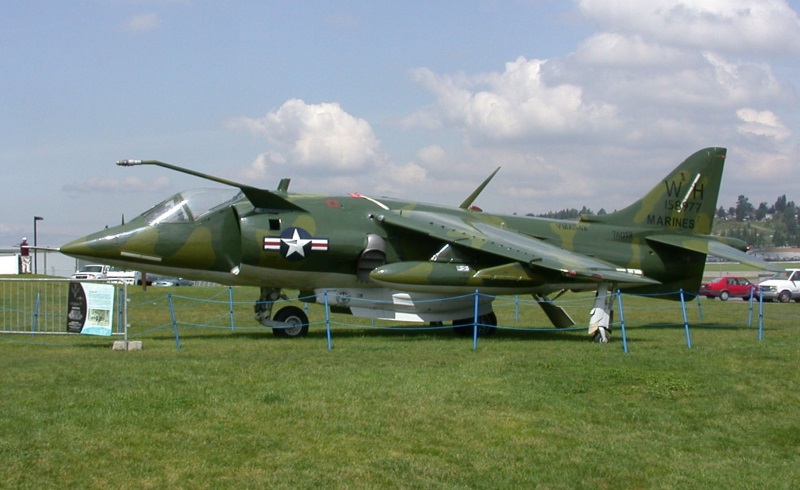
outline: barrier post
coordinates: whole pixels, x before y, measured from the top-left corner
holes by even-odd
[[[324,306],[325,314],[326,334],[328,350],[332,350],[332,339],[331,330],[330,313],[328,301],[328,294],[326,289],[324,292]]]
[[[686,311],[685,298],[683,289],[681,287],[680,292],[680,297],[684,324],[687,346],[690,350],[692,348],[690,336],[689,327],[688,316]]]
[[[478,344],[478,320],[479,300],[478,291],[476,288],[474,295],[474,314],[473,321],[474,319],[473,326],[473,350],[477,350]]]
[[[37,289],[33,313],[32,318],[32,334],[36,334],[38,331],[38,323],[40,308],[40,291]]]
[[[233,290],[231,286],[228,286],[229,313],[230,327],[233,332],[235,329],[234,303],[233,300]]]
[[[122,303],[123,299],[122,289],[124,288],[126,283],[125,284],[124,280],[119,288],[115,284],[114,296],[116,317],[117,333],[121,333],[124,334],[124,325],[123,312],[124,312]],[[128,339],[124,339],[125,341]]]
[[[750,288],[749,302],[748,321],[747,325],[749,326],[747,327],[752,327],[753,312],[754,292],[754,288]]]
[[[759,311],[758,334],[758,340],[760,343],[763,339],[763,291],[759,291]]]
[[[628,348],[624,316],[622,298],[620,290],[617,290],[616,292],[618,300],[618,304],[620,320],[620,327],[622,339],[624,353],[628,353]]]
[[[172,325],[175,337],[176,343],[176,348],[181,351],[181,345],[178,332],[177,323],[174,306],[172,295],[171,291],[167,295],[170,312],[172,321]]]
[[[128,320],[127,313],[128,293],[127,282],[123,282],[122,295],[123,297],[120,302],[121,316],[123,331],[124,342],[127,350],[128,342]]]
[[[515,306],[515,322],[519,324],[520,318],[520,302],[519,295],[515,295],[515,302],[514,300]]]
[[[705,322],[703,309],[702,308],[701,295],[697,295],[696,299],[698,307],[699,317],[701,322]]]

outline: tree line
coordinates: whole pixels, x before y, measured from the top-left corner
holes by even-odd
[[[773,205],[769,205],[765,202],[761,202],[756,208],[745,195],[739,195],[736,205],[725,210],[722,206],[716,212],[718,220],[724,220],[732,221],[739,226],[728,226],[720,230],[722,235],[741,239],[755,247],[796,247],[800,245],[800,221],[798,221],[798,209],[794,201],[788,201],[785,195],[779,196]]]

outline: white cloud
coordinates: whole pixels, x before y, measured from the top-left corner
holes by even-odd
[[[543,75],[547,62],[543,60],[530,60],[520,57],[506,64],[503,73],[492,73],[473,76],[440,76],[425,68],[414,70],[415,80],[436,96],[436,106],[413,114],[407,121],[425,127],[436,127],[440,126],[461,128],[472,140],[493,142],[510,141],[547,135],[593,131],[613,123],[615,112],[613,105],[601,102],[588,102],[584,100],[582,88],[574,84],[564,83],[550,84]]]
[[[736,114],[742,122],[738,127],[739,132],[743,134],[749,134],[769,138],[778,141],[784,140],[791,136],[791,132],[780,120],[774,113],[768,110],[760,111],[750,108],[743,108],[738,110]]]
[[[403,187],[424,181],[427,175],[426,169],[420,165],[414,162],[410,162],[404,165],[390,165],[389,167],[390,177],[392,182]]]
[[[493,185],[502,185],[504,204],[530,211],[530,202],[537,201],[551,210],[569,194],[568,206],[614,209],[628,204],[640,196],[623,197],[618,202],[620,175],[625,175],[625,189],[649,188],[653,183],[652,169],[668,170],[694,151],[707,146],[727,146],[734,157],[725,182],[746,186],[764,180],[748,179],[756,170],[786,169],[795,145],[793,134],[776,114],[797,103],[793,88],[775,74],[764,53],[771,55],[800,52],[800,24],[795,13],[782,1],[676,1],[634,2],[607,0],[579,1],[582,12],[599,24],[599,31],[582,42],[572,54],[546,60],[521,57],[507,63],[502,71],[477,74],[441,74],[427,68],[414,69],[413,79],[433,96],[433,103],[405,118],[406,127],[453,131],[466,139],[463,148],[451,150],[460,164],[459,185],[466,186],[488,162],[497,162],[504,167]],[[434,158],[425,159],[420,152],[419,160],[436,179]],[[740,108],[761,107],[760,111]],[[459,167],[450,161],[448,168]]]
[[[788,54],[800,52],[800,19],[784,0],[649,0],[645,2],[631,2],[627,0],[579,0],[578,5],[583,14],[612,31],[638,35],[670,44],[706,50],[714,50],[731,53],[783,52]]]
[[[723,59],[710,53],[706,53],[705,57],[714,69],[716,82],[723,91],[722,95],[733,104],[740,104],[746,101],[775,99],[782,96],[785,89],[775,77],[767,63],[736,62]]]
[[[276,167],[291,164],[297,190],[324,186],[325,192],[356,191],[457,205],[497,166],[504,167],[478,203],[487,210],[533,212],[570,207],[616,210],[632,202],[667,171],[697,149],[709,146],[728,146],[731,152],[726,183],[741,186],[733,193],[747,193],[748,184],[764,181],[753,172],[787,168],[795,137],[778,116],[787,102],[795,103],[792,87],[780,80],[759,50],[775,49],[768,37],[759,38],[755,45],[741,50],[742,34],[730,35],[737,29],[758,31],[770,17],[767,6],[789,19],[775,28],[779,31],[797,18],[782,2],[755,2],[749,11],[743,1],[734,0],[735,13],[727,12],[719,2],[658,2],[629,5],[613,1],[580,1],[581,10],[600,25],[598,32],[581,42],[573,53],[545,60],[521,56],[488,73],[439,73],[424,67],[412,71],[413,80],[431,95],[432,102],[403,119],[403,129],[420,129],[427,139],[407,163],[396,163],[386,156],[369,123],[344,111],[338,104],[309,104],[294,98],[261,118],[238,118],[231,124],[264,137],[269,146],[251,165],[247,178],[261,179]],[[686,27],[685,36],[672,23],[681,16]],[[448,141],[447,150],[429,141]]]
[[[639,35],[627,36],[620,33],[604,32],[591,36],[580,44],[574,56],[579,61],[588,65],[625,66],[661,67],[666,66],[675,66],[685,61],[685,53],[678,49],[653,43],[644,39]]]
[[[144,14],[139,14],[128,20],[125,27],[132,32],[148,32],[154,30],[160,26],[160,20],[157,14],[153,13],[146,13]]]
[[[447,152],[440,146],[438,145],[431,145],[423,148],[418,151],[418,157],[420,161],[430,165],[437,165],[446,163]]]
[[[265,167],[267,162],[275,164],[290,164],[321,169],[327,171],[349,172],[358,170],[372,164],[379,164],[386,159],[368,121],[350,115],[336,103],[308,104],[298,99],[287,100],[277,111],[267,113],[264,117],[255,119],[243,117],[231,121],[231,127],[244,128],[258,135],[264,136],[268,143],[275,148],[254,162],[254,167]]]
[[[732,188],[741,190],[735,195],[742,194],[747,195],[754,202],[766,199],[775,199],[778,195],[786,194],[791,199],[795,198],[797,186],[792,179],[787,177],[796,173],[796,152],[797,144],[791,145],[784,148],[766,149],[757,145],[746,145],[742,144],[733,149],[728,158],[740,163],[734,167],[728,166],[726,172],[725,183]],[[762,191],[753,196],[753,190]]]

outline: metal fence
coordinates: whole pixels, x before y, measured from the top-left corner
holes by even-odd
[[[171,289],[155,288],[153,292],[146,295],[132,290],[130,297],[137,302],[128,305],[128,285],[115,284],[113,328],[112,335],[124,335],[128,341],[128,323],[135,323],[134,335],[172,327],[177,340],[179,327],[227,328],[231,330],[246,328],[265,330],[265,326],[247,327],[253,323],[252,299],[234,302],[234,287],[201,288],[200,295],[171,293]],[[75,282],[65,279],[0,278],[0,334],[67,334],[70,285]],[[704,301],[681,292],[682,301],[678,304],[668,301],[639,306],[635,303],[623,306],[622,296],[617,293],[615,328],[619,328],[623,334],[626,327],[642,325],[642,321],[637,321],[637,311],[648,311],[644,325],[651,327],[663,325],[683,325],[686,336],[687,346],[691,347],[689,324],[707,324],[706,317],[717,318],[716,311],[724,308],[727,318],[736,318],[734,325],[751,327],[757,320],[760,341],[765,315],[781,313],[797,319],[797,310],[791,305],[776,305],[765,312],[764,303],[755,298],[740,302]],[[497,329],[532,331],[540,330],[551,331],[585,330],[586,326],[554,330],[535,306],[538,301],[515,296],[495,298],[494,310],[504,318]],[[441,325],[428,325],[399,326],[384,323],[379,325],[354,322],[346,316],[331,318],[329,309],[325,303],[324,322],[318,313],[310,324],[325,325],[329,340],[331,327],[384,328],[395,330],[422,330],[446,328]],[[567,300],[559,299],[559,306],[577,318],[588,311],[595,300],[589,294]],[[532,309],[545,326],[540,329],[527,325],[519,326],[521,308]],[[656,324],[651,317],[656,309],[659,320]],[[477,304],[480,294],[476,291],[474,298]],[[196,288],[179,288],[188,292]],[[687,308],[687,302],[693,303],[691,308]],[[475,325],[479,322],[476,312]],[[735,317],[729,315],[736,311]]]
[[[5,278],[0,280],[0,333],[32,333],[67,334],[67,323],[69,286],[72,281],[68,279],[27,279]],[[116,284],[115,296],[116,300],[114,334],[124,333],[125,299],[126,293],[124,285]]]

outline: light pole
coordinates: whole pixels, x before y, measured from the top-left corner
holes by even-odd
[[[37,243],[37,222],[40,220],[44,220],[44,218],[39,216],[33,216],[34,238],[34,274],[38,274],[38,266],[37,262],[38,256],[38,250],[36,249]]]

